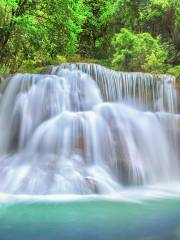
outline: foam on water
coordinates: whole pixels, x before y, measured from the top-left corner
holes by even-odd
[[[12,194],[0,193],[0,204],[5,204],[28,203],[50,203],[73,202],[86,202],[93,201],[98,202],[96,201],[126,202],[139,204],[143,204],[149,201],[155,201],[165,199],[180,199],[180,190],[179,183],[173,183],[175,184],[166,185],[150,186],[132,187],[121,189],[121,192],[110,194],[103,194],[99,195],[95,194],[86,195],[68,194],[45,195],[41,195],[19,194]]]

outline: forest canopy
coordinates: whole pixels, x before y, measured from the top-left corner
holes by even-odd
[[[180,72],[180,0],[0,0],[0,73],[14,73],[18,71],[32,71],[44,66],[52,64],[58,64],[68,61],[84,61],[100,63],[112,68],[124,71],[139,71],[161,73],[170,73],[179,76]]]

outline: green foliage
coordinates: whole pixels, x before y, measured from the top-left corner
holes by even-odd
[[[171,64],[179,64],[179,58],[177,57],[177,53],[180,49],[180,0],[117,0],[116,5],[116,22],[118,22],[118,28],[119,26],[118,32],[122,28],[127,28],[132,31],[136,33],[144,32],[148,32],[154,37],[161,36],[162,42],[165,42],[169,48],[169,52],[168,63]]]
[[[156,39],[152,37],[149,33],[143,33],[135,34],[130,31],[127,29],[123,28],[120,33],[115,36],[112,43],[115,49],[115,53],[113,59],[113,63],[118,69],[132,71],[160,71],[167,57],[167,52],[162,46],[159,39],[158,38]]]
[[[176,76],[177,80],[180,81],[180,65],[173,67],[168,69],[167,73],[172,75]]]
[[[106,52],[109,45],[110,39],[112,38],[111,31],[111,23],[110,25],[114,12],[115,14],[115,7],[114,0],[85,0],[84,3],[86,7],[85,16],[85,21],[82,28],[82,32],[80,36],[80,48],[79,52],[84,56],[93,57],[105,57],[103,56],[107,53],[103,50],[106,49]]]
[[[180,1],[178,0],[150,0],[149,3],[140,10],[140,23],[142,30],[146,29],[150,32],[155,36],[160,35],[164,40],[165,41],[169,43],[171,49],[172,44],[173,46],[174,44],[174,49],[178,51],[180,47]],[[175,58],[172,51],[172,57],[170,53],[170,55],[171,61],[169,62],[174,64],[178,62],[176,56]]]
[[[0,62],[7,71],[15,72],[22,65],[23,61],[28,60],[38,63],[47,64],[59,54],[67,56],[76,52],[78,45],[78,35],[81,31],[81,25],[84,19],[83,10],[83,0],[67,0],[69,1],[60,0],[56,1],[52,0],[33,1],[35,0],[0,0],[0,23]]]
[[[60,64],[67,63],[67,61],[66,57],[58,54],[59,55],[55,55],[57,56],[51,61],[51,64],[56,65]]]
[[[19,70],[24,71],[31,71],[42,66],[53,64],[59,64],[68,61],[78,61],[97,62],[107,66],[112,67],[112,57],[114,66],[119,69],[135,71],[166,72],[180,64],[180,0],[37,0],[0,0],[0,72],[14,73]],[[113,44],[111,44],[113,38]]]

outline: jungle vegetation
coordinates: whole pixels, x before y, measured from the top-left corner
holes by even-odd
[[[123,71],[139,71],[157,73],[168,73],[173,74],[179,77],[180,71],[180,0],[0,0],[0,73],[4,74],[29,71],[32,72],[47,65],[78,61],[99,63],[112,68]]]

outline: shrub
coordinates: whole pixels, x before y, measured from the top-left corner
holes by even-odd
[[[112,42],[115,52],[112,62],[116,69],[132,71],[148,71],[152,72],[152,71],[156,72],[157,71],[162,72],[163,67],[165,62],[167,58],[168,53],[164,46],[160,42],[160,38],[154,38],[148,33],[141,33],[137,34],[133,33],[127,29],[123,28],[120,33],[115,35]]]
[[[169,69],[168,69],[167,73],[172,75],[176,76],[178,82],[179,80],[180,82],[180,65],[173,67]]]

